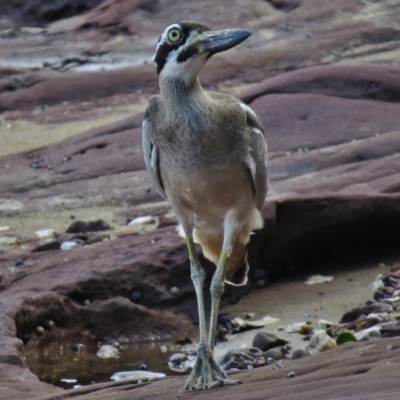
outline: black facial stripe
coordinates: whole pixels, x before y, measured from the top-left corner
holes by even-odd
[[[177,58],[177,62],[180,63],[182,63],[186,61],[190,58],[195,55],[199,52],[198,48],[194,47],[191,47],[186,50],[181,52],[180,52]]]
[[[178,44],[172,45],[166,42],[162,44],[159,47],[155,56],[154,61],[156,63],[157,69],[157,74],[160,74],[166,63],[169,55],[172,51],[177,49],[180,47],[181,43],[180,41]]]

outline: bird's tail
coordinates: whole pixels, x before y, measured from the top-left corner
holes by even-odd
[[[246,233],[244,230],[239,233],[234,243],[232,251],[227,262],[225,279],[226,283],[237,286],[244,285],[247,283],[247,279],[249,267],[247,259],[247,251],[246,244],[249,242],[250,234],[246,229]],[[194,234],[196,242],[200,243],[204,256],[217,265],[222,251],[223,239],[198,237],[195,230]]]

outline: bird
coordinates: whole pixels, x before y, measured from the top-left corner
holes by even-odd
[[[243,29],[210,30],[205,24],[190,21],[171,24],[165,29],[158,40],[153,60],[158,75],[160,94],[151,96],[145,112],[142,129],[142,141],[145,163],[150,178],[157,190],[169,203],[180,224],[180,233],[186,240],[190,261],[191,275],[197,299],[199,322],[199,341],[196,361],[185,386],[185,390],[198,389],[209,389],[214,387],[242,383],[237,380],[230,380],[213,355],[217,325],[218,311],[225,284],[242,285],[247,282],[248,264],[246,246],[253,231],[263,227],[261,212],[268,191],[268,151],[261,119],[248,105],[229,95],[203,89],[199,79],[199,73],[210,57],[238,45],[253,33]],[[206,273],[198,258],[195,242],[201,246],[204,256],[217,265],[210,285],[211,309],[208,336],[204,306],[204,284]]]

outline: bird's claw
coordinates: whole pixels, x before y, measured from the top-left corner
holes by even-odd
[[[241,384],[241,381],[227,379],[227,375],[215,359],[210,347],[206,345],[200,345],[198,351],[197,357],[192,371],[185,385],[185,390],[208,389],[215,387],[229,385]]]

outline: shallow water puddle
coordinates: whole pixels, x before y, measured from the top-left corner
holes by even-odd
[[[168,375],[179,375],[168,367],[167,362],[169,358],[174,352],[172,348],[174,342],[167,342],[163,341],[158,343],[146,343],[132,347],[121,346],[119,349],[119,354],[118,358],[101,358],[96,355],[98,348],[95,346],[85,346],[80,348],[75,345],[55,344],[39,350],[28,349],[30,343],[26,346],[25,357],[26,361],[33,373],[41,380],[63,388],[71,388],[77,385],[86,385],[94,383],[108,382],[113,374],[120,371],[139,370],[143,364],[152,372],[162,372]]]

